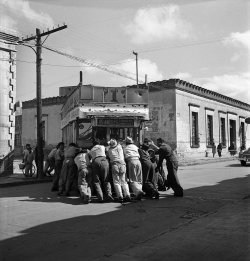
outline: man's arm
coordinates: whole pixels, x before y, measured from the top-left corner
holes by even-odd
[[[157,151],[159,155],[159,160],[157,164],[157,168],[159,171],[162,167],[162,164],[164,159],[164,155],[162,149],[161,148]]]
[[[156,145],[155,145],[153,141],[149,141],[148,143],[150,148],[154,150],[155,154],[160,154],[158,152],[160,148]]]

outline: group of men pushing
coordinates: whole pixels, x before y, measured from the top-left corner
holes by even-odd
[[[124,144],[120,144],[115,138],[111,138],[107,146],[101,145],[99,141],[95,140],[93,146],[90,150],[85,150],[80,148],[74,143],[69,144],[68,148],[64,150],[64,143],[59,143],[56,149],[50,155],[54,154],[55,174],[54,172],[52,191],[58,191],[58,195],[63,196],[69,196],[73,184],[76,177],[79,191],[81,197],[86,204],[91,202],[92,193],[94,188],[99,202],[107,202],[114,201],[112,193],[112,184],[119,202],[130,202],[132,193],[136,200],[140,200],[145,196],[155,199],[159,199],[158,182],[158,173],[161,172],[163,160],[165,159],[168,173],[166,178],[164,184],[167,189],[172,188],[174,192],[174,196],[183,197],[183,190],[180,184],[177,176],[178,162],[174,153],[170,146],[164,142],[161,138],[157,139],[157,146],[150,139],[144,139],[143,143],[139,148],[135,145],[131,137],[127,137]],[[159,155],[159,159],[157,163],[152,162],[149,150],[152,150]],[[49,154],[48,160],[51,158]]]

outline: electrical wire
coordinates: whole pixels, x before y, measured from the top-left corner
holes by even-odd
[[[121,77],[125,78],[135,81],[137,80],[126,74],[116,71],[109,69],[103,65],[95,63],[79,57],[69,54],[66,53],[47,46],[44,46],[42,47],[48,50],[56,53],[66,57],[88,65],[109,73],[120,76]]]

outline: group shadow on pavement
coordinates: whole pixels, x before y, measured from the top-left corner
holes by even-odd
[[[181,226],[188,226],[192,222],[217,211],[227,205],[237,202],[241,202],[245,208],[249,208],[249,197],[250,173],[242,178],[236,178],[222,181],[215,185],[211,186],[202,186],[185,190],[184,198],[177,198],[165,193],[162,194],[160,200],[144,200],[122,206],[119,202],[113,211],[92,215],[88,211],[83,215],[71,218],[60,220],[36,226],[20,231],[20,235],[12,238],[5,239],[0,242],[0,261],[19,260],[31,261],[40,260],[97,260],[106,260],[115,253],[129,249],[151,240],[153,241],[163,234],[169,233],[173,236]],[[61,202],[66,204],[81,205],[81,209],[93,207],[91,204],[82,206],[80,198],[74,197],[59,197],[42,186],[44,190],[37,192],[28,191],[26,192],[19,190],[14,191],[12,197],[18,197],[29,196],[30,201],[50,203],[55,202]],[[241,247],[238,251],[247,256],[249,250],[246,241],[246,235],[238,236],[231,235],[226,231],[225,239],[231,242],[235,241],[242,242]],[[199,244],[206,238],[206,234],[203,238],[196,238],[196,249],[189,249],[190,253],[196,251],[199,253]],[[215,244],[221,244],[217,241],[216,232],[213,238],[214,242],[206,242],[206,248],[212,247]],[[170,250],[168,246],[171,240],[171,235],[164,249],[166,258]],[[179,239],[181,241],[185,237],[195,237],[195,234],[182,235]],[[237,224],[241,218],[241,213],[238,213],[239,217],[234,217]],[[177,257],[182,255],[178,251],[176,260],[185,260]],[[154,258],[146,259],[143,260],[156,260],[157,253]],[[102,206],[104,204],[95,204],[95,207]],[[139,256],[137,260],[142,260]],[[234,251],[229,248],[228,251]]]

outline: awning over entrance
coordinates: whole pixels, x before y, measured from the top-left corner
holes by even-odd
[[[98,105],[84,105],[77,107],[72,110],[62,119],[61,124],[61,129],[68,125],[69,123],[73,121],[77,118],[81,119],[90,118],[95,118],[106,117],[110,118],[127,117],[125,118],[130,117],[136,118],[142,120],[149,120],[149,108],[145,105],[137,105],[135,104],[131,105],[125,104],[127,105],[121,104],[104,104],[100,105],[96,104]]]
[[[148,120],[149,118],[149,109],[144,104],[143,106],[139,105],[118,105],[120,104],[113,105],[109,105],[111,104],[106,105],[102,104],[102,105],[81,106],[80,109],[79,118],[85,118],[93,116],[98,116],[119,117],[124,116],[124,117],[128,116],[139,117],[143,119],[144,120]]]

